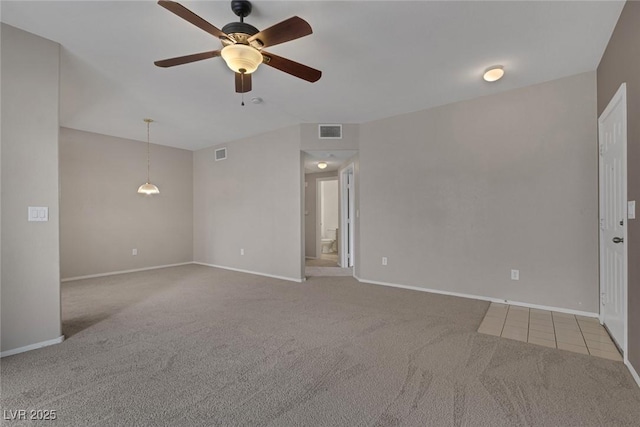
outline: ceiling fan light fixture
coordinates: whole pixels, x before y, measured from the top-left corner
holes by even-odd
[[[328,164],[326,162],[322,161],[317,164],[317,166],[319,169],[323,169],[327,168]]]
[[[232,44],[224,47],[221,52],[221,55],[230,69],[237,73],[252,74],[263,61],[263,56],[258,50],[250,46],[242,44]]]
[[[490,67],[486,70],[485,71],[483,75],[483,79],[488,82],[494,82],[502,78],[505,72],[504,71],[504,67],[501,65],[496,65],[491,67]]]

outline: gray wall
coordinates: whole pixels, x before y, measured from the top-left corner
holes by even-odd
[[[306,257],[316,258],[318,256],[317,252],[316,239],[317,213],[317,179],[324,178],[338,177],[338,171],[329,171],[331,172],[314,173],[305,175],[305,253]]]
[[[2,221],[1,320],[1,352],[59,338],[61,334],[59,267],[58,147],[58,95],[59,45],[2,23],[1,28],[1,83],[2,87],[1,146]],[[45,206],[49,208],[49,222],[27,222],[27,206]]]
[[[60,160],[61,204],[60,210],[61,276],[65,278],[188,262],[193,261],[193,157],[191,151],[152,144],[150,149],[151,167],[150,172],[151,182],[159,187],[160,195],[149,196],[137,194],[137,189],[147,178],[147,143],[64,128],[60,129]],[[146,125],[140,117],[140,137],[146,139]],[[160,124],[151,124],[151,141],[153,136]],[[134,248],[138,250],[138,256],[131,255]]]
[[[521,89],[364,124],[360,130],[360,258],[359,276],[365,279],[593,312],[598,312],[598,210],[597,187],[596,74],[590,72]],[[510,281],[510,269],[520,269],[520,281]],[[381,266],[382,256],[388,257],[388,267]]]
[[[300,142],[300,130],[297,126],[231,142],[227,146],[227,160],[214,162],[214,150],[217,146],[194,152],[194,261],[203,263],[244,270],[296,280],[302,280],[301,264],[302,260],[302,185]],[[240,255],[240,249],[244,249],[246,255]]]
[[[623,82],[627,83],[628,144],[627,151],[627,167],[628,177],[627,198],[640,203],[640,136],[640,2],[628,1],[625,6],[597,70],[598,116],[605,109],[612,97]],[[628,222],[628,257],[629,261],[628,286],[628,342],[628,357],[637,372],[640,372],[640,228],[640,222],[636,219]]]

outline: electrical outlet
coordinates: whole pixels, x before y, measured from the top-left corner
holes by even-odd
[[[388,261],[387,257],[382,257],[382,265],[385,266],[387,265]]]
[[[519,270],[513,269],[511,271],[511,279],[514,280],[519,280]]]
[[[133,250],[132,248],[132,254],[133,256],[137,256],[138,254],[138,250],[134,248]]]
[[[240,250],[240,255],[244,255],[244,250],[242,247]]]

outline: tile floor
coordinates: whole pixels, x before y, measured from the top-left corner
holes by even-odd
[[[490,307],[478,330],[481,333],[512,339],[548,347],[601,357],[622,362],[622,357],[603,326],[599,324],[598,319],[562,313],[496,303],[491,303]]]

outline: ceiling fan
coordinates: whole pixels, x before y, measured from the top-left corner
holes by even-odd
[[[265,51],[262,49],[303,37],[312,33],[311,26],[304,20],[295,16],[261,31],[249,24],[244,22],[244,18],[250,14],[252,9],[250,1],[244,0],[231,0],[231,9],[240,18],[240,22],[232,22],[219,29],[177,2],[161,0],[157,4],[219,39],[222,45],[221,49],[162,60],[153,62],[159,67],[170,67],[221,56],[227,64],[235,73],[235,90],[239,93],[251,92],[252,84],[251,75],[258,67],[262,63],[299,78],[313,83],[320,79],[322,72],[310,67]]]

